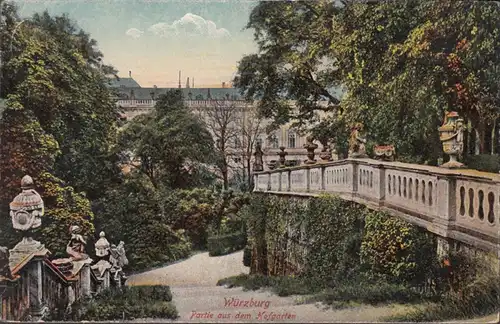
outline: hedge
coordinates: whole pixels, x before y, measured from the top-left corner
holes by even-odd
[[[213,236],[208,238],[208,246],[209,256],[218,256],[225,255],[244,248],[247,242],[245,233],[241,232],[237,232],[230,234],[217,236]]]
[[[179,316],[176,307],[171,303],[172,299],[172,294],[169,286],[126,286],[119,288],[109,289],[102,292],[93,298],[79,301],[74,304],[69,315],[70,316],[64,320],[79,321],[127,320],[142,318],[164,318],[175,319]]]

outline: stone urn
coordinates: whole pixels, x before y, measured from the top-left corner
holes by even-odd
[[[330,148],[330,147],[327,142],[322,143],[323,146],[321,151],[319,155],[321,162],[327,162],[332,161],[332,154]]]
[[[459,168],[463,168],[466,166],[457,160],[459,155],[463,152],[463,133],[465,128],[463,119],[459,117],[457,112],[452,111],[445,114],[444,120],[442,126],[439,127],[440,139],[443,146],[443,150],[445,154],[449,155],[450,159],[447,163],[445,163],[440,167],[452,169]]]
[[[314,151],[318,148],[318,145],[312,142],[314,140],[312,136],[308,136],[306,139],[307,143],[303,145],[305,146],[303,147],[307,150],[307,154],[308,160],[307,160],[303,163],[308,164],[315,164],[316,162],[315,158],[314,160],[315,155]]]
[[[280,149],[280,152],[278,152],[279,158],[279,167],[282,168],[286,167],[286,155],[288,155],[288,152],[285,152],[285,148],[286,147],[282,146],[278,149]]]

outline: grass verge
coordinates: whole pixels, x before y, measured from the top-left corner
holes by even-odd
[[[157,318],[176,319],[178,315],[177,309],[172,302],[172,295],[169,286],[126,286],[121,288],[110,289],[103,292],[91,299],[87,299],[77,302],[72,306],[71,312],[66,320],[79,321],[128,320],[142,318]]]

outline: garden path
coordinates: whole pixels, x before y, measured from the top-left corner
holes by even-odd
[[[127,285],[147,285],[162,284],[171,286],[174,302],[179,312],[180,318],[174,322],[279,322],[284,323],[303,322],[347,322],[376,321],[391,314],[401,313],[407,311],[407,306],[400,305],[378,306],[380,307],[362,306],[339,310],[324,310],[321,305],[309,304],[299,304],[301,296],[279,297],[267,291],[244,291],[240,288],[229,289],[222,287],[216,286],[217,280],[243,273],[248,273],[248,268],[242,265],[243,253],[240,251],[229,255],[209,258],[208,253],[197,254],[186,260],[166,267],[131,276],[127,281]],[[269,301],[268,308],[260,307],[229,307],[224,304],[232,298],[247,301]],[[290,318],[272,320],[272,314],[285,314],[289,314]],[[167,322],[164,320],[151,320],[147,322]],[[213,314],[211,318],[203,317],[204,314]],[[218,319],[219,314],[229,317]],[[251,318],[246,318],[248,313]],[[144,322],[144,318],[138,321]]]

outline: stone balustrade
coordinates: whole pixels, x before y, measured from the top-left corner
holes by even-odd
[[[323,193],[335,194],[342,198],[364,204],[371,208],[382,210],[425,228],[442,238],[451,239],[484,250],[500,253],[499,237],[500,229],[500,175],[472,170],[453,170],[430,166],[409,164],[397,162],[386,162],[367,159],[346,159],[339,161],[272,170],[254,174],[255,192],[301,196],[316,196]]]

